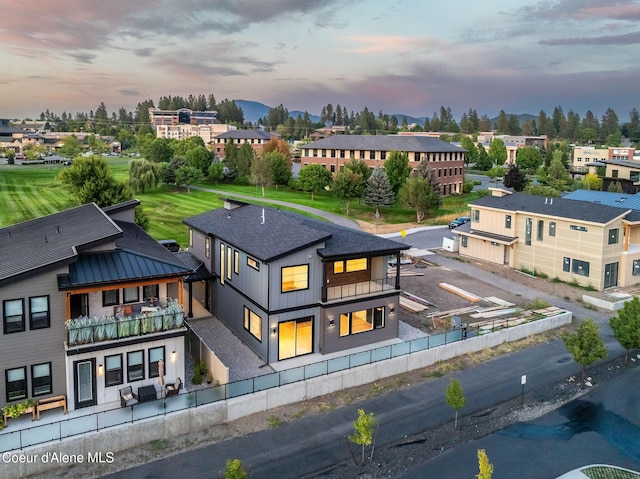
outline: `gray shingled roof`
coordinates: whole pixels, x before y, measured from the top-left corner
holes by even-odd
[[[529,212],[596,223],[605,224],[618,217],[623,216],[632,210],[628,208],[621,208],[583,201],[558,198],[552,198],[521,193],[515,193],[502,197],[486,196],[470,202],[470,206],[480,206],[519,212]]]
[[[318,253],[322,258],[345,257],[349,256],[393,254],[401,250],[408,249],[407,245],[391,240],[324,222],[295,213],[282,211],[271,208],[252,205],[245,205],[232,210],[222,208],[210,211],[184,220],[185,224],[197,230],[219,238],[223,241],[235,246],[262,261],[268,262],[314,245],[319,245]],[[264,209],[264,223],[262,218]]]
[[[92,203],[0,229],[0,283],[17,276],[47,266],[66,261],[72,261],[77,255],[77,251],[89,246],[112,240],[122,235],[122,231],[99,207]]]
[[[304,149],[338,149],[361,150],[390,151],[419,152],[466,152],[464,149],[441,140],[435,138],[423,136],[403,136],[381,135],[333,135],[307,144],[302,147]]]
[[[257,139],[270,140],[274,136],[278,137],[277,135],[273,135],[263,130],[231,130],[215,136],[215,138],[226,139]]]

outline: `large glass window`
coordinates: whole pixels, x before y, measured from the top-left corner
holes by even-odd
[[[380,328],[384,327],[384,307],[376,307],[376,308],[358,311],[342,314],[340,316],[340,336],[345,336],[373,330],[375,328]]]
[[[159,296],[159,286],[160,285],[156,284],[151,285],[143,286],[143,297],[145,301],[150,304],[148,305],[156,304],[158,300]]]
[[[5,334],[23,331],[25,330],[24,299],[16,299],[14,300],[7,300],[3,301],[3,312],[4,332]]]
[[[617,228],[609,230],[608,241],[608,245],[617,244],[619,240],[619,230],[620,229]]]
[[[281,360],[314,352],[313,351],[313,323],[311,318],[280,322],[278,325],[279,332],[278,337],[278,359]]]
[[[127,353],[127,371],[128,377],[127,381],[131,382],[144,379],[144,358],[143,351],[136,351]]]
[[[543,241],[544,225],[544,221],[542,220],[538,220],[537,225],[537,240],[539,241]]]
[[[112,306],[120,304],[119,297],[119,289],[114,289],[112,290],[107,290],[102,292],[103,306]]]
[[[32,380],[32,396],[36,396],[50,394],[52,390],[51,363],[40,364],[31,366]]]
[[[531,245],[532,229],[532,219],[530,218],[526,218],[525,225],[525,245]]]
[[[258,315],[249,309],[245,305],[244,310],[244,328],[260,341],[261,341],[262,327],[262,318]]]
[[[148,350],[149,372],[149,377],[159,377],[159,360],[165,361],[165,346],[151,348]]]
[[[50,327],[49,297],[48,295],[46,296],[33,297],[29,298],[30,312],[30,329],[38,329]]]
[[[132,287],[128,287],[123,289],[123,302],[126,303],[134,303],[139,302],[139,288],[136,286]]]
[[[105,375],[105,386],[111,386],[123,384],[123,378],[122,357],[121,353],[116,355],[108,356],[105,357],[105,366],[106,370]]]
[[[296,266],[282,268],[282,292],[286,292],[300,290],[308,289],[308,272],[309,266],[305,264]]]
[[[589,272],[590,264],[589,262],[573,259],[572,262],[572,273],[575,274],[587,277],[589,277]]]
[[[352,272],[366,270],[367,268],[367,258],[358,258],[360,259],[356,259],[348,260],[346,262],[346,272]]]
[[[6,401],[9,402],[27,398],[26,367],[21,367],[19,368],[7,369],[5,372],[6,396]]]

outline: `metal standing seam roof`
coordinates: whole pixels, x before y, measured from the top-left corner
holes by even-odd
[[[84,254],[79,257],[77,262],[69,265],[69,279],[59,286],[63,288],[91,285],[104,284],[188,274],[191,270],[185,265],[180,265],[163,261],[137,253],[120,250],[100,252]]]
[[[264,262],[269,262],[313,245],[318,245],[318,254],[324,258],[368,254],[390,254],[410,247],[401,243],[373,235],[313,219],[299,214],[249,204],[230,210],[220,208],[184,220],[185,224],[197,230],[213,236],[242,250],[248,254]]]
[[[436,138],[421,136],[366,135],[333,135],[328,137],[309,143],[301,147],[303,149],[340,149],[359,150],[392,151],[419,152],[466,152],[467,150]]]
[[[552,198],[521,193],[515,193],[501,197],[486,196],[470,202],[469,206],[480,206],[518,212],[526,212],[595,223],[606,224],[614,219],[629,213],[630,209],[562,198]]]
[[[640,195],[636,195],[621,193],[578,189],[563,196],[564,199],[584,201],[623,208],[628,208],[640,211]]]
[[[122,235],[122,231],[96,204],[92,203],[13,225],[0,229],[0,282],[43,267],[66,261],[73,261],[82,247],[113,241]]]

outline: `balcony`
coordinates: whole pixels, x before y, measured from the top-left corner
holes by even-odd
[[[395,289],[395,278],[385,278],[374,280],[329,287],[325,288],[327,292],[323,291],[323,301],[332,301],[361,296],[372,295],[378,293],[390,291]]]
[[[158,308],[154,311],[149,311],[130,316],[117,318],[113,316],[93,317],[82,317],[65,321],[65,325],[67,329],[67,347],[74,347],[107,341],[111,341],[179,329],[183,327],[184,315],[181,305],[174,301],[169,303],[166,308]]]

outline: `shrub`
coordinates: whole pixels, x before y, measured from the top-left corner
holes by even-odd
[[[199,369],[197,367],[194,372],[194,374],[192,378],[192,383],[195,385],[200,385],[202,382],[202,374],[201,374]]]

